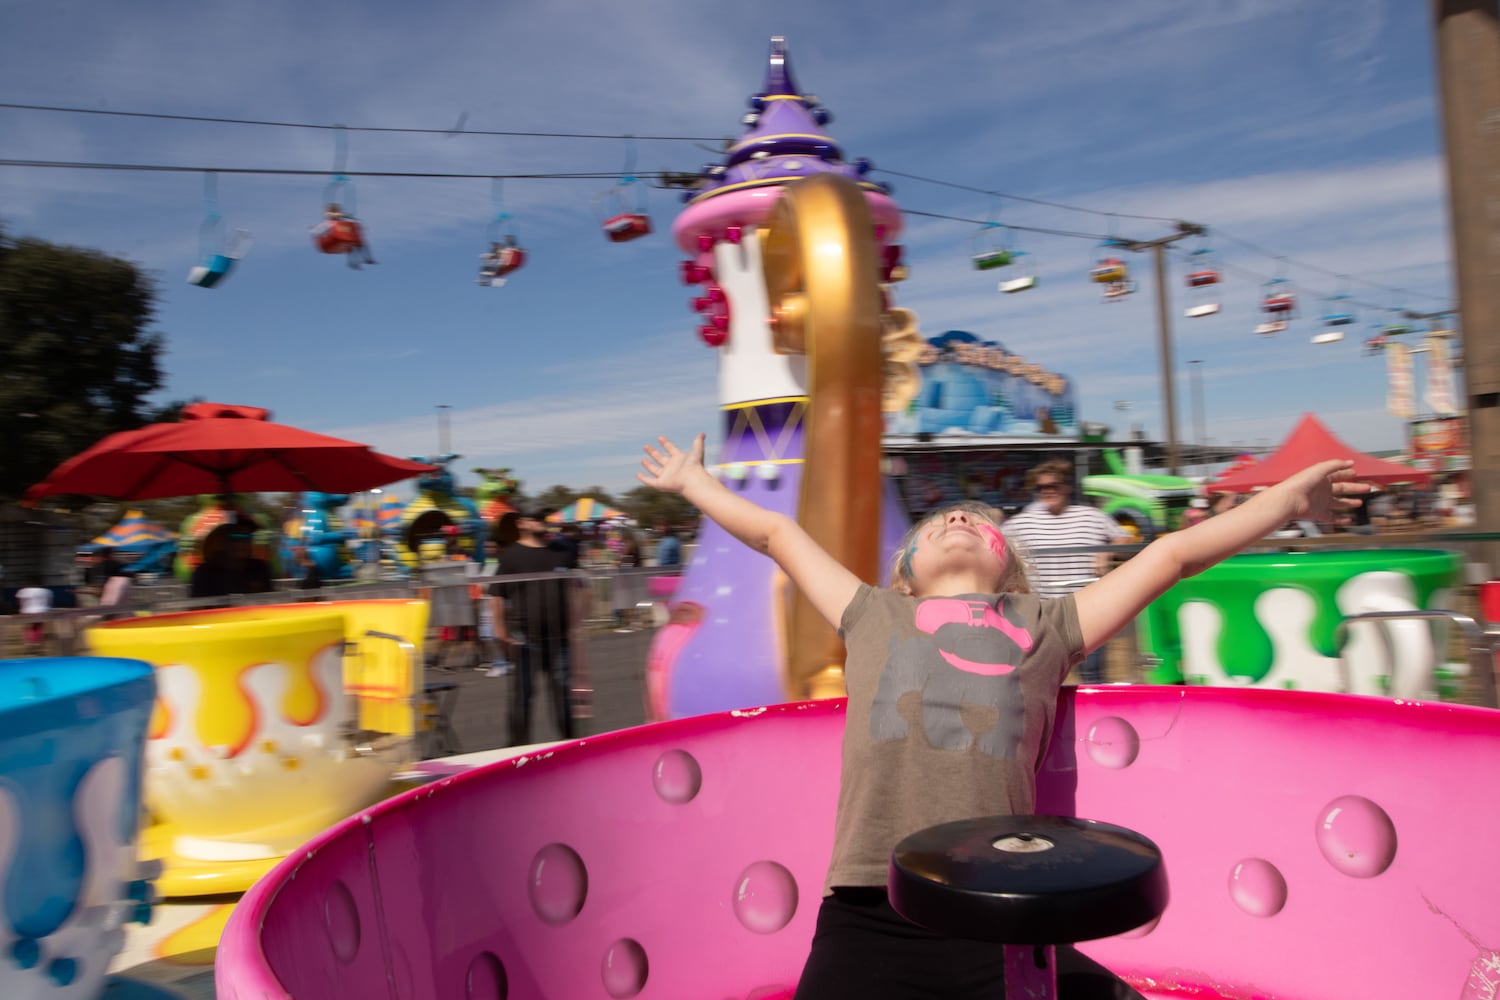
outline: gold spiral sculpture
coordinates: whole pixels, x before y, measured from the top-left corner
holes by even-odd
[[[800,523],[821,546],[863,580],[876,584],[880,570],[881,440],[883,429],[883,341],[889,334],[909,355],[915,324],[908,318],[885,314],[872,216],[864,196],[855,183],[834,175],[817,175],[788,185],[759,235],[774,347],[781,354],[806,354],[808,403],[804,434],[804,461],[798,508]],[[844,649],[836,633],[800,592],[793,592],[786,614],[787,692],[792,699],[844,696]]]

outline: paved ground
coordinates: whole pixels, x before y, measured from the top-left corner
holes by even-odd
[[[469,753],[515,745],[561,739],[562,734],[554,721],[545,685],[535,693],[530,738],[508,732],[507,711],[516,685],[512,676],[492,678],[473,666],[474,654],[463,647],[451,651],[452,668],[429,667],[428,683],[453,683],[459,686],[452,694],[450,719],[458,745],[447,753]],[[591,716],[580,720],[576,736],[593,735],[645,723],[644,676],[646,657],[653,632],[650,628],[621,632],[598,628],[584,632],[585,649],[593,691]]]

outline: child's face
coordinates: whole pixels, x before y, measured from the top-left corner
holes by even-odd
[[[995,521],[972,510],[954,509],[932,517],[915,533],[907,554],[908,575],[913,593],[924,594],[924,584],[943,572],[972,571],[998,584],[1004,575],[1010,556],[1004,537]]]

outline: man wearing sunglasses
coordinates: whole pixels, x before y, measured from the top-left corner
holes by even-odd
[[[1002,531],[1012,543],[1018,545],[1029,562],[1031,586],[1044,598],[1057,598],[1078,590],[1107,571],[1111,555],[1107,552],[1087,552],[1035,554],[1040,549],[1129,543],[1131,539],[1115,521],[1094,507],[1070,503],[1073,487],[1073,467],[1067,460],[1050,459],[1032,468],[1025,479],[1036,501],[1003,524]],[[1078,667],[1082,683],[1103,682],[1103,647],[1089,654]]]

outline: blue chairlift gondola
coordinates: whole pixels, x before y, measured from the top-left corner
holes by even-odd
[[[1348,300],[1348,295],[1342,293],[1331,296],[1326,302],[1324,314],[1322,318],[1323,329],[1309,338],[1313,344],[1324,344],[1340,342],[1344,339],[1343,327],[1351,325],[1356,322],[1356,317],[1346,304]]]
[[[205,216],[200,226],[199,238],[201,263],[191,268],[186,281],[198,287],[213,288],[227,276],[241,257],[248,251],[252,241],[250,233],[243,229],[235,229],[232,234],[226,235],[225,225],[217,207],[216,175],[208,172],[205,176]]]

